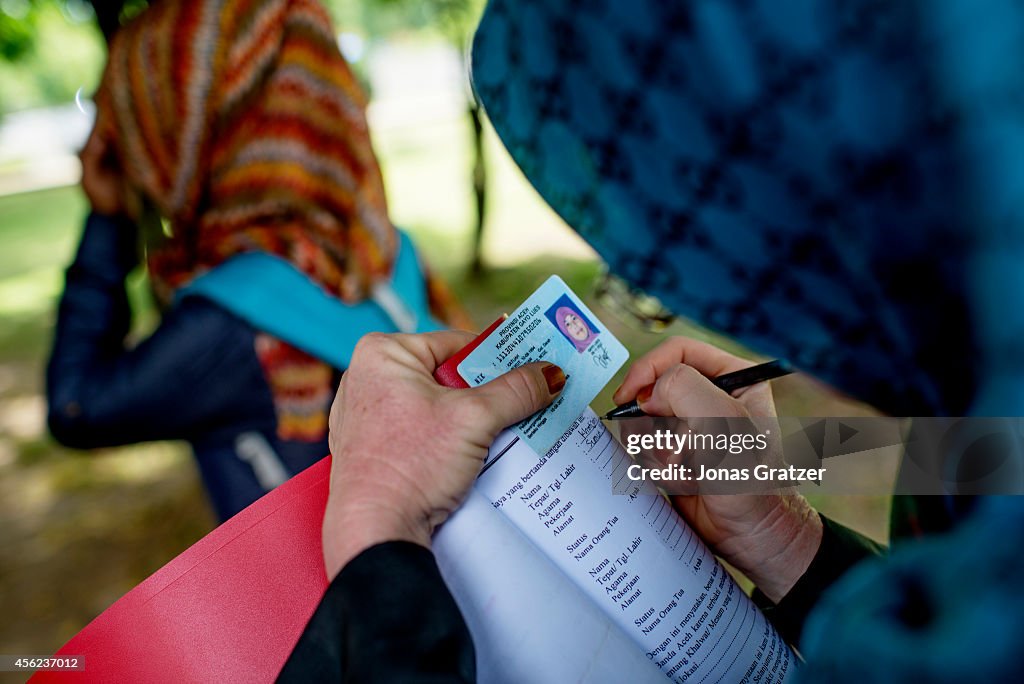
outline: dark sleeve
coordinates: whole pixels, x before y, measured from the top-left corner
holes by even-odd
[[[317,682],[434,684],[475,681],[475,656],[470,634],[455,602],[444,583],[432,554],[427,548],[408,542],[387,542],[366,550],[346,565],[331,584],[279,676],[278,682]]]
[[[883,554],[884,548],[871,540],[821,515],[823,526],[821,544],[817,553],[806,571],[786,595],[776,605],[758,589],[751,596],[786,641],[791,644],[798,644],[805,620],[824,591],[835,582],[850,568],[865,559]]]
[[[75,259],[67,270],[65,288],[59,307],[52,352],[47,370],[48,420],[52,434],[63,444],[78,448],[90,448],[161,439],[193,439],[227,425],[235,430],[272,428],[276,424],[272,400],[254,349],[254,330],[207,300],[192,297],[168,311],[155,333],[134,348],[125,346],[131,318],[124,278],[137,264],[135,227],[95,213],[89,217]]]

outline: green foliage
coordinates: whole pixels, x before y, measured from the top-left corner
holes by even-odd
[[[339,30],[355,30],[364,32],[369,38],[376,38],[396,33],[420,33],[440,35],[450,42],[461,48],[475,27],[486,0],[324,0],[331,10]]]
[[[8,14],[9,8],[6,3],[0,3],[0,60],[13,61],[24,55],[32,48],[35,34],[35,14],[33,6],[27,4],[23,6],[24,14],[19,17]]]
[[[0,15],[0,115],[21,109],[56,104],[71,101],[80,86],[87,95],[92,93],[98,83],[103,63],[105,50],[103,41],[91,17],[91,11],[87,3],[79,0],[19,0],[26,12],[17,19],[3,11]],[[15,0],[0,0],[0,8],[9,7]]]
[[[123,0],[119,14],[119,20],[120,24],[124,24],[148,8],[149,4],[148,0]]]
[[[96,26],[91,6],[84,0],[0,0],[0,116],[12,111],[70,101],[80,86],[86,94],[91,94],[98,83],[104,60],[104,42]],[[372,39],[401,33],[440,37],[462,50],[476,25],[486,0],[324,0],[332,11],[339,31],[354,31]],[[122,22],[147,6],[145,0],[126,0],[120,12]]]
[[[450,41],[460,47],[464,45],[475,28],[483,9],[485,3],[481,0],[429,0],[426,4],[431,8],[433,16],[439,27]]]

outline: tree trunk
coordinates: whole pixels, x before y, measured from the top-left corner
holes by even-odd
[[[482,254],[482,243],[485,224],[487,178],[484,149],[482,112],[478,104],[470,97],[468,112],[473,128],[473,150],[474,154],[472,175],[473,189],[475,204],[475,220],[471,266],[471,270],[474,275],[480,274],[484,269]]]

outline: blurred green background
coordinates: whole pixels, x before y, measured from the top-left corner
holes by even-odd
[[[91,127],[88,96],[96,86],[104,58],[104,43],[87,3],[76,0],[0,0],[0,615],[0,654],[49,654],[117,598],[212,528],[214,521],[186,446],[178,443],[148,444],[84,453],[58,447],[46,433],[43,374],[64,268],[71,258],[88,206],[77,185],[79,171],[74,153]],[[600,267],[591,250],[541,202],[484,124],[480,159],[470,120],[462,54],[482,3],[470,0],[330,2],[343,47],[373,96],[369,116],[395,222],[411,231],[434,268],[446,277],[480,326],[513,308],[553,272],[563,276],[637,357],[665,337],[640,331],[599,306],[590,296]],[[780,415],[864,415],[868,409],[837,398],[805,377],[793,376],[775,382]],[[880,540],[885,540],[888,503],[884,497],[833,497],[815,501],[820,509]],[[143,336],[156,322],[139,272],[130,281],[137,312],[134,336]],[[474,246],[476,217],[474,185],[486,176],[485,235],[478,251]],[[666,334],[689,334],[736,347],[692,325],[676,322]],[[610,407],[609,389],[593,403],[598,410]],[[77,92],[85,98],[80,107],[73,103]],[[471,268],[478,255],[484,268]]]

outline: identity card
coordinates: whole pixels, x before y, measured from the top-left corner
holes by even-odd
[[[513,431],[538,454],[543,455],[556,443],[627,360],[627,350],[568,287],[559,276],[552,276],[458,365],[459,375],[471,386],[479,386],[519,366],[536,361],[547,361],[562,368],[567,378],[565,388],[550,406],[513,427]]]

